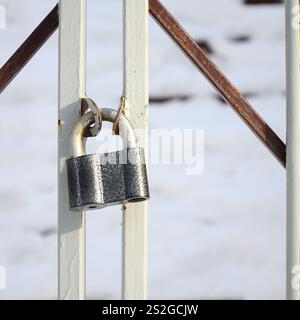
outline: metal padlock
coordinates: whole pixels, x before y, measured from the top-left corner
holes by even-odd
[[[93,154],[85,155],[85,149],[86,139],[84,136],[85,132],[91,125],[94,121],[94,115],[91,111],[83,115],[77,122],[74,127],[71,136],[71,150],[72,158],[67,160],[67,168],[70,209],[89,210],[98,209],[113,205],[142,201],[149,199],[149,192],[146,167],[145,161],[144,150],[136,146],[136,137],[129,121],[122,113],[119,118],[119,134],[122,138],[125,145],[124,150],[102,154]],[[101,109],[102,121],[114,122],[118,111],[110,109]]]

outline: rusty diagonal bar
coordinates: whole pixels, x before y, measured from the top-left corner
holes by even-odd
[[[245,98],[241,94],[238,90],[225,76],[214,63],[183,28],[167,9],[163,6],[159,0],[149,0],[149,11],[153,17],[159,24],[179,46],[202,73],[211,83],[254,133],[285,168],[286,164],[286,146],[282,141],[263,119],[259,115]],[[15,53],[0,70],[0,94],[53,33],[58,28],[58,4],[27,39]]]
[[[161,3],[159,0],[149,0],[149,6],[150,12],[153,17],[159,24],[179,46],[196,66],[238,114],[255,134],[265,145],[283,166],[286,167],[286,146],[268,125],[259,115],[245,98],[241,94],[238,90],[225,76],[185,30],[171,14]]]
[[[0,94],[24,67],[43,45],[50,37],[58,27],[58,4],[53,9],[38,26],[31,34],[26,40],[4,65],[0,70]]]

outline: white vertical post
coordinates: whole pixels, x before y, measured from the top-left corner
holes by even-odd
[[[300,299],[299,281],[300,263],[300,67],[300,53],[299,6],[299,0],[286,0],[286,63],[287,93],[287,260],[286,281],[287,299]]]
[[[126,113],[129,117],[135,129],[139,129],[138,143],[140,147],[144,147],[147,156],[148,114],[148,9],[148,0],[124,0],[124,94],[127,100]],[[147,299],[147,203],[128,204],[124,207],[123,214],[123,299],[131,300],[136,299]]]
[[[70,133],[75,122],[78,118],[80,114],[80,98],[85,96],[85,57],[86,43],[85,39],[86,35],[86,0],[60,0],[59,4],[60,8],[59,21],[59,57],[60,61],[59,76],[59,82],[58,149],[58,243],[59,257],[58,255],[59,269],[58,273],[59,281],[59,299],[85,299],[85,214],[80,212],[76,213],[69,210],[68,199],[66,169],[66,159],[68,159],[70,154]]]

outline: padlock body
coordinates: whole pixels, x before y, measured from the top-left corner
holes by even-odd
[[[132,148],[109,153],[85,155],[67,160],[67,169],[69,189],[69,196],[70,208],[76,210],[87,210],[98,209],[113,205],[122,204],[147,200],[149,197],[149,193],[147,175],[144,152],[143,148]]]

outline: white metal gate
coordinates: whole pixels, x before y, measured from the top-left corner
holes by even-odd
[[[85,212],[70,212],[68,205],[66,168],[65,161],[69,156],[69,142],[71,130],[81,111],[80,99],[85,96],[86,6],[86,0],[60,0],[59,45],[60,49],[59,102],[59,152],[58,156],[59,170],[58,210],[59,214],[58,224],[59,228],[59,298],[64,299],[85,299]],[[124,0],[124,90],[123,94],[126,98],[125,110],[134,127],[147,131],[148,127],[148,0]],[[146,299],[147,295],[147,202],[128,204],[123,209],[123,299]],[[147,141],[142,137],[138,137],[139,145],[147,150]]]
[[[286,0],[286,29],[287,39],[286,43],[287,87],[287,147],[283,143],[268,125],[256,112],[249,103],[230,82],[160,2],[159,0],[123,0],[124,4],[124,87],[123,94],[127,101],[125,112],[135,127],[147,133],[148,127],[148,10],[161,26],[180,47],[197,67],[227,101],[257,136],[287,170],[287,264],[286,273],[287,299],[300,299],[299,271],[300,267],[300,89],[300,35],[299,31],[300,17],[300,0]],[[0,94],[59,26],[59,58],[60,62],[59,77],[58,147],[58,209],[59,299],[85,299],[85,213],[70,212],[67,197],[67,184],[65,160],[69,157],[69,138],[71,130],[81,111],[81,98],[85,98],[86,24],[86,0],[60,0],[56,6],[0,70]],[[126,205],[123,215],[123,299],[147,299],[147,203]],[[139,146],[144,147],[147,154],[148,142],[144,135],[138,138]]]

